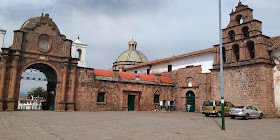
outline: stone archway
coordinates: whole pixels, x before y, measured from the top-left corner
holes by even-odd
[[[23,67],[23,69],[19,72],[18,76],[21,76],[24,70],[31,69],[35,69],[43,73],[45,76],[47,80],[47,93],[46,102],[43,102],[42,107],[43,110],[49,110],[53,111],[55,108],[56,97],[57,91],[58,76],[57,76],[59,72],[56,71],[50,64],[40,63],[32,63],[27,66]],[[19,97],[20,81],[18,81],[18,89],[15,97],[16,101],[16,105],[14,106],[18,106]]]
[[[49,91],[53,91],[56,95],[55,100],[55,104],[51,110],[63,111],[68,110],[75,110],[75,89],[77,78],[76,76],[78,59],[74,58],[71,58],[71,47],[72,41],[66,38],[66,36],[60,33],[59,29],[49,16],[49,14],[42,15],[39,17],[34,17],[29,19],[22,25],[20,29],[14,31],[14,40],[12,45],[8,48],[1,48],[2,50],[0,57],[0,110],[6,110],[11,111],[16,110],[20,87],[21,76],[24,70],[28,68],[33,68],[38,69],[47,75]],[[56,75],[56,78],[55,78],[51,75]],[[51,74],[49,74],[51,70]]]

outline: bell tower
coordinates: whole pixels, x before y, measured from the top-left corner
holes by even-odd
[[[223,55],[223,62],[225,68],[234,66],[247,65],[259,63],[271,63],[270,56],[268,51],[269,43],[270,38],[262,34],[262,22],[253,18],[253,10],[246,5],[243,5],[240,1],[235,8],[230,14],[230,21],[227,27],[222,30],[223,50],[222,49]],[[214,61],[214,69],[219,67],[220,60],[219,57],[219,45],[214,45],[216,51]]]

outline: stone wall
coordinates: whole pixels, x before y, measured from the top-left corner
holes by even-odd
[[[261,110],[266,114],[275,114],[274,102],[273,81],[273,69],[271,65],[265,64],[256,64],[254,65],[249,65],[241,67],[236,67],[228,68],[224,69],[224,95],[225,101],[231,102],[235,105],[252,105]],[[212,89],[213,99],[217,100],[221,100],[220,83],[220,73],[217,69],[212,72],[213,80],[213,84]]]
[[[201,73],[201,66],[188,66],[188,67],[177,70],[170,72],[163,73],[161,74],[170,77],[173,82],[174,86],[175,86],[173,92],[174,90],[175,103],[175,107],[184,111],[186,110],[186,103],[187,105],[186,98],[186,94],[189,90],[190,91],[194,92],[195,96],[195,111],[201,111],[202,107],[203,101],[211,99],[211,74],[209,73]],[[191,80],[192,81],[192,85],[191,86],[187,83]]]
[[[104,77],[101,79],[93,74],[93,69],[78,68],[78,82],[76,85],[76,90],[77,88],[75,99],[76,100],[75,105],[75,110],[103,111],[127,111],[127,105],[128,95],[135,95],[135,111],[144,111],[148,109],[155,109],[155,105],[158,109],[160,104],[154,104],[154,94],[159,94],[159,100],[162,101],[164,100],[169,101],[174,101],[174,97],[172,93],[172,89],[173,89],[171,85],[164,85],[148,83],[141,82],[125,81],[119,81],[119,79],[111,78],[106,78]],[[99,91],[105,92],[105,98],[103,103],[97,102],[97,97]]]

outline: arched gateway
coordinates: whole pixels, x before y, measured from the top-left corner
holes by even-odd
[[[36,69],[44,73],[48,82],[47,88],[48,94],[48,106],[50,110],[74,110],[74,98],[76,77],[77,59],[71,57],[71,45],[72,41],[67,39],[64,35],[60,34],[59,29],[49,16],[48,14],[42,15],[42,16],[28,19],[19,30],[14,30],[14,38],[12,46],[8,48],[2,48],[0,68],[0,110],[15,110],[17,107],[17,103],[19,94],[21,75],[25,69]]]

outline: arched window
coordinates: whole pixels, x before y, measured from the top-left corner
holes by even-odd
[[[241,15],[237,15],[236,18],[236,20],[238,24],[242,24],[243,22],[243,16]]]
[[[189,79],[188,77],[185,83],[186,87],[193,87],[194,86],[194,82],[193,78],[189,77]]]
[[[188,83],[188,87],[192,87],[192,80],[189,80]]]
[[[79,49],[77,51],[77,57],[80,61],[81,59],[81,57],[82,51],[83,50]]]
[[[247,46],[250,57],[252,60],[255,56],[255,49],[254,42],[253,41],[249,41],[246,43],[246,47]]]
[[[235,32],[232,30],[228,32],[229,37],[231,41],[235,41]]]
[[[223,61],[225,64],[226,60],[226,51],[225,47],[222,47],[222,51]]]
[[[234,44],[232,47],[234,55],[236,59],[236,61],[239,61],[239,57],[240,59],[239,54],[239,45],[238,44]]]
[[[249,28],[246,26],[242,28],[242,32],[244,37],[245,38],[249,37]]]

